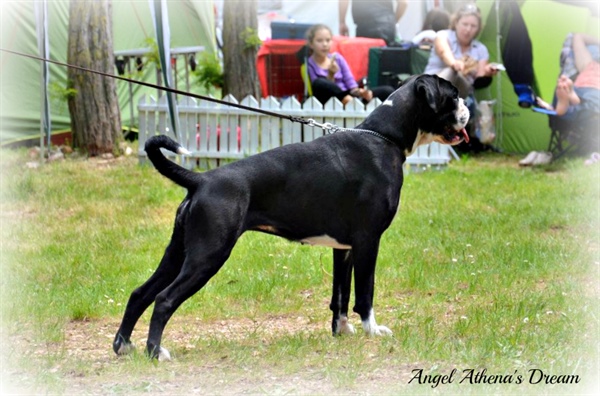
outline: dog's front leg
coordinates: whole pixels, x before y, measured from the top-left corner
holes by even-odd
[[[354,327],[348,321],[348,309],[351,287],[352,265],[352,250],[347,250],[333,249],[333,265],[334,269],[333,282],[333,290],[330,308],[333,312],[332,327],[332,332],[334,336],[345,334],[355,334]]]
[[[364,332],[370,336],[391,335],[392,331],[385,326],[378,325],[375,319],[375,314],[373,308],[374,284],[376,263],[379,244],[379,240],[369,242],[363,239],[360,244],[353,244],[353,258],[355,289],[355,305],[353,310],[360,315]]]

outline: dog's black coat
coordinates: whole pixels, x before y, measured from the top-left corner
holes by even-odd
[[[368,334],[389,333],[387,328],[376,325],[372,311],[375,267],[380,238],[391,222],[398,208],[403,177],[402,166],[406,158],[417,146],[435,140],[449,144],[456,144],[462,141],[468,114],[454,87],[446,81],[433,76],[422,75],[412,78],[392,94],[386,102],[374,110],[356,129],[371,130],[377,134],[353,131],[338,132],[307,143],[291,144],[256,155],[204,173],[193,173],[163,157],[161,147],[176,152],[182,147],[164,135],[148,139],[145,148],[149,158],[160,173],[187,189],[188,193],[177,211],[172,239],[156,272],[140,287],[133,292],[113,344],[116,354],[127,353],[132,346],[130,337],[137,320],[151,303],[155,303],[147,341],[147,352],[153,357],[168,357],[168,352],[160,347],[163,330],[174,311],[187,299],[201,289],[226,261],[239,237],[247,230],[262,231],[296,241],[312,243],[315,237],[326,237],[326,245],[333,247],[334,265],[333,294],[330,307],[333,312],[332,329],[334,334],[353,331],[347,321],[352,269],[355,277],[355,310],[359,315]]]

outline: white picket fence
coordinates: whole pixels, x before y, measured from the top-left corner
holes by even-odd
[[[188,97],[180,97],[177,107],[179,121],[178,136],[169,131],[170,120],[166,96],[162,96],[157,102],[153,97],[143,96],[138,103],[139,119],[139,161],[145,161],[144,144],[149,137],[158,134],[166,134],[172,136],[193,154],[184,159],[184,165],[190,168],[196,166],[206,169],[214,168],[222,164],[287,144],[299,142],[307,142],[323,136],[324,132],[321,128],[304,125],[300,123],[204,100],[198,100]],[[327,122],[341,127],[352,128],[359,124],[371,111],[381,103],[377,98],[365,106],[360,100],[356,99],[345,107],[335,98],[323,105],[312,97],[301,104],[296,98],[292,97],[279,101],[273,97],[257,100],[249,95],[240,103],[246,106],[263,109],[287,115],[312,119],[320,123]],[[407,164],[418,167],[440,167],[445,165],[453,158],[459,159],[450,146],[434,143],[418,148],[416,152],[407,159]],[[234,97],[229,95],[223,99],[228,102],[238,103]]]

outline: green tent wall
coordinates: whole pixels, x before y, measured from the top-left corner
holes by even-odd
[[[40,136],[41,96],[41,62],[0,52],[0,144]],[[214,13],[212,1],[167,1],[171,34],[171,48],[203,46],[206,51],[215,52],[214,23]],[[112,4],[113,16],[113,33],[114,51],[148,48],[148,38],[157,41],[148,1],[113,0]],[[0,8],[0,47],[6,49],[38,56],[36,25],[33,1],[4,2]],[[48,10],[48,33],[51,59],[66,63],[68,34],[68,15],[69,1],[49,0],[47,4]],[[69,129],[69,114],[66,102],[60,95],[66,84],[66,68],[50,64],[50,103],[52,131]],[[130,115],[130,100],[127,82],[118,81],[117,86],[123,128],[128,127]],[[156,83],[156,74],[154,66],[146,66],[140,75],[133,78]],[[135,107],[140,96],[145,93],[157,96],[156,90],[137,85],[133,86]],[[180,75],[178,88],[186,90]],[[201,87],[192,85],[192,92],[199,92]],[[180,74],[184,67],[178,65]]]
[[[593,15],[589,7],[598,7],[598,2],[589,2],[582,6],[577,2],[542,0],[526,0],[518,2],[533,46],[533,66],[535,77],[536,94],[551,103],[560,68],[559,63],[560,52],[565,38],[569,32],[580,32],[600,36],[600,26],[598,17]],[[498,147],[508,153],[524,153],[534,150],[547,150],[550,134],[548,123],[548,116],[528,109],[523,109],[518,106],[518,100],[508,76],[503,72],[501,76],[500,92],[495,81],[486,96],[502,99],[497,105],[496,124],[502,128]],[[503,62],[498,54],[497,41],[496,5],[494,1],[477,1],[484,17],[484,28],[479,39],[489,48],[491,61]]]

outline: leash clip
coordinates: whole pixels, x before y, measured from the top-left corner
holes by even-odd
[[[325,133],[330,134],[334,133],[340,130],[341,128],[336,125],[332,124],[328,122],[324,123],[319,123],[317,122],[313,119],[307,119],[308,123],[306,124],[312,127],[318,127],[322,128],[325,132]]]

